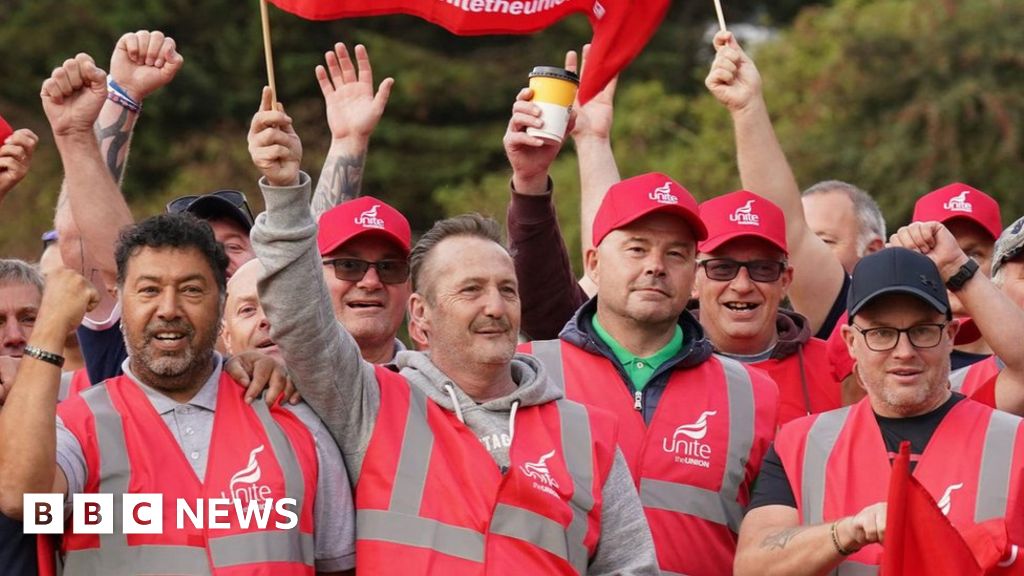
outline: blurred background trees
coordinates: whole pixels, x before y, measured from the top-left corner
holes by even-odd
[[[965,181],[999,198],[1006,224],[1024,213],[1022,141],[1024,93],[1024,2],[1005,0],[837,0],[833,2],[725,0],[726,16],[758,63],[779,134],[802,186],[830,177],[851,181],[876,194],[892,227],[906,221],[916,196],[955,180]],[[0,249],[4,255],[35,259],[39,234],[49,228],[62,171],[37,97],[41,81],[66,58],[84,50],[106,68],[115,42],[123,31],[159,28],[175,38],[187,62],[172,85],[148,98],[132,144],[124,188],[137,218],[154,214],[171,198],[232,186],[246,191],[255,208],[262,206],[244,137],[265,80],[257,1],[219,0],[4,0],[0,23],[0,112],[16,127],[30,127],[43,137],[29,176],[4,202]],[[509,172],[500,143],[514,96],[535,64],[561,64],[566,50],[580,48],[591,32],[583,15],[573,16],[545,32],[530,37],[457,37],[415,18],[398,16],[331,22],[307,22],[271,7],[278,89],[305,145],[304,169],[316,178],[330,139],[313,70],[335,41],[368,46],[377,82],[389,75],[397,79],[390,103],[371,145],[363,191],[387,199],[405,212],[418,232],[446,214],[474,210],[504,218]],[[703,89],[715,19],[711,0],[675,2],[661,29],[619,82],[613,143],[624,176],[655,169],[672,175],[702,199],[738,188],[730,119]],[[555,193],[567,241],[575,255],[578,244],[578,180],[574,151],[569,143],[554,166]]]

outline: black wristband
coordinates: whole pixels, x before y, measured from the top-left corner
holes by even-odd
[[[26,345],[24,349],[24,354],[28,356],[47,363],[57,366],[58,368],[62,368],[65,362],[65,358],[61,355],[46,351],[30,345]]]
[[[961,266],[957,272],[946,281],[946,287],[951,291],[955,292],[963,288],[967,281],[971,279],[979,269],[979,264],[973,258],[969,258],[967,262]]]

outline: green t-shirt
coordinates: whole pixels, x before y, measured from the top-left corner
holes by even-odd
[[[677,324],[671,340],[661,349],[654,354],[644,358],[637,357],[617,342],[600,324],[595,314],[592,318],[593,326],[597,335],[612,351],[616,358],[623,367],[632,384],[636,390],[642,390],[659,367],[665,362],[680,352],[683,345],[683,333],[681,327]]]

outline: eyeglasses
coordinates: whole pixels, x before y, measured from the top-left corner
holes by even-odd
[[[244,212],[248,216],[250,220],[253,220],[253,216],[245,196],[241,191],[228,189],[223,189],[204,196],[215,196],[227,201]],[[166,205],[166,211],[173,214],[185,212],[196,201],[205,195],[188,195],[174,199]]]
[[[385,284],[399,284],[404,282],[408,279],[410,272],[410,267],[408,262],[404,260],[382,260],[373,262],[352,258],[338,258],[323,261],[323,265],[333,265],[335,277],[341,280],[356,282],[362,280],[370,267],[374,267],[381,282]]]
[[[739,261],[727,258],[712,258],[697,261],[698,265],[704,268],[706,274],[709,279],[719,281],[730,281],[738,275],[740,268],[746,268],[751,279],[757,282],[774,282],[778,280],[786,267],[786,261],[765,260]]]
[[[948,323],[930,323],[926,324],[920,324],[903,329],[888,327],[883,327],[864,329],[854,324],[852,326],[863,335],[867,347],[871,350],[881,352],[892,350],[898,345],[900,335],[905,333],[912,346],[921,349],[933,348],[941,342],[944,330]]]

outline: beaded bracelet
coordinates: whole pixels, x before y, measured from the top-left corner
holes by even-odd
[[[839,521],[837,519],[831,526],[831,536],[833,544],[836,550],[840,555],[844,556],[848,556],[854,552],[852,550],[848,551],[843,548],[840,543],[837,532],[837,526]]]
[[[41,361],[57,366],[59,368],[64,366],[65,358],[58,354],[46,351],[30,345],[26,345],[24,348],[24,354]]]

